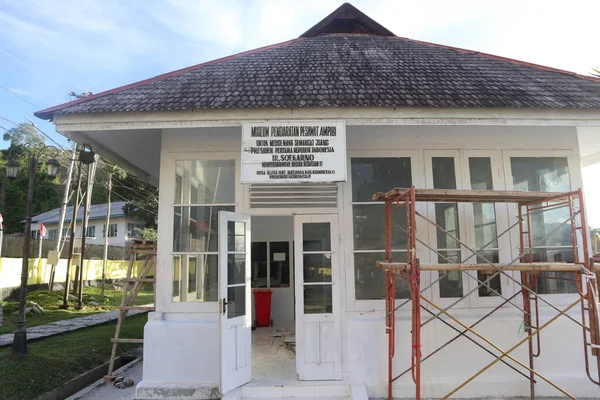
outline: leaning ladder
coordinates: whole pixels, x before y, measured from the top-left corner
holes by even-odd
[[[119,343],[143,343],[143,339],[121,338],[120,332],[123,322],[127,316],[129,310],[154,311],[154,306],[137,306],[133,305],[143,283],[153,283],[154,293],[156,296],[155,285],[155,278],[149,278],[148,274],[156,264],[156,242],[150,241],[134,240],[128,243],[128,250],[130,254],[130,259],[126,278],[120,280],[123,284],[123,295],[119,309],[119,313],[114,337],[112,340],[112,348],[108,372],[104,379],[110,380],[114,379],[113,373],[117,347]],[[145,255],[147,256],[142,266],[139,270],[137,276],[133,276],[134,267],[138,255]]]

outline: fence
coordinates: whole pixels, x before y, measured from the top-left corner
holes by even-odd
[[[20,284],[22,264],[22,258],[16,258],[0,257],[0,300],[12,292],[12,288],[17,288]],[[29,260],[28,286],[49,284],[51,265],[46,263],[47,259],[40,259],[34,258]],[[129,260],[110,260],[107,262],[106,275],[106,280],[114,280],[126,277]],[[99,281],[102,277],[102,260],[90,260],[86,259],[83,263],[83,277],[84,281]],[[55,279],[55,283],[65,283],[66,273],[67,260],[61,259],[56,268]],[[137,274],[138,269],[143,265],[144,260],[134,262],[134,274]],[[70,279],[72,282],[75,278],[75,268],[71,268],[70,273]],[[150,275],[154,275],[154,270],[151,270]]]
[[[2,248],[2,257],[18,258],[22,257],[22,251],[24,243],[24,236],[5,235],[3,239]],[[104,249],[103,245],[86,244],[85,259],[99,260],[103,259]],[[109,246],[108,251],[108,260],[125,260],[130,258],[125,248],[120,246]],[[39,246],[39,239],[30,239],[29,257],[33,258],[38,256]],[[42,255],[47,255],[49,250],[55,250],[57,241],[44,239],[42,245]],[[67,258],[67,253],[69,242],[65,242],[60,258]]]

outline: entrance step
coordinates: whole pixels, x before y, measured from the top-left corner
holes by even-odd
[[[314,385],[293,385],[271,386],[245,386],[240,389],[238,400],[273,400],[277,399],[286,400],[322,400],[326,399],[333,400],[368,400],[366,389],[363,385],[337,384],[318,384]]]

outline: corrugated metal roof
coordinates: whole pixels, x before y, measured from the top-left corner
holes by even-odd
[[[60,212],[60,208],[57,208],[50,211],[32,217],[32,223],[39,223],[41,222],[46,224],[57,223],[59,222]],[[107,203],[91,205],[90,209],[89,218],[90,220],[95,219],[105,219],[107,211]],[[125,206],[126,202],[111,202],[111,218],[124,217],[123,207]],[[66,213],[65,222],[71,222],[72,219],[73,207],[68,205]],[[83,215],[83,207],[79,207],[78,212],[77,221],[82,221]]]

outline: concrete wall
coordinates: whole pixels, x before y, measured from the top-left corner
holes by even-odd
[[[582,186],[577,130],[569,127],[438,126],[347,126],[347,145],[349,157],[389,157],[410,155],[416,161],[413,165],[414,184],[418,187],[426,187],[431,184],[424,161],[430,151],[444,150],[461,157],[464,151],[481,151],[496,158],[494,173],[505,183],[510,181],[509,157],[514,155],[568,157],[572,189]],[[190,387],[202,386],[202,382],[218,381],[217,310],[217,305],[177,304],[170,301],[170,281],[167,277],[162,284],[157,306],[158,311],[146,328],[144,384],[157,386],[179,382]],[[387,359],[387,340],[384,321],[384,300],[357,301],[354,297],[353,233],[350,183],[339,184],[340,243],[342,250],[341,268],[344,272],[341,291],[344,314],[342,323],[343,369],[345,379],[366,384],[371,398],[386,397]],[[158,223],[167,226],[172,218],[172,171],[167,170],[176,157],[221,157],[239,160],[241,128],[199,128],[162,131],[161,198]],[[540,370],[577,397],[596,397],[598,388],[586,379],[582,358],[581,328],[563,317],[557,323],[542,332],[542,355],[536,362]],[[423,364],[424,397],[441,397],[493,358],[465,339],[459,339]],[[457,394],[455,398],[528,396],[528,381],[504,365],[494,366]],[[505,350],[522,338],[519,328],[523,317],[511,307],[506,307],[477,327],[479,331]],[[409,365],[410,321],[406,312],[398,312],[397,317],[396,372]],[[440,322],[432,322],[423,328],[422,350],[425,355],[456,334]],[[468,325],[491,310],[491,304],[473,297],[452,312]],[[164,229],[159,238],[159,272],[169,276],[171,233]],[[396,383],[395,397],[413,397],[413,386],[408,375]],[[241,184],[236,187],[237,211],[251,213],[244,188]],[[558,396],[558,392],[538,379],[537,392],[539,396]],[[419,224],[419,237],[430,244],[435,240],[430,231]],[[516,256],[516,238],[513,234],[505,246],[509,257]],[[568,295],[552,295],[550,300],[563,307],[571,301]],[[556,312],[546,307],[541,307],[542,320],[551,318]],[[506,207],[498,216],[506,224],[513,215]],[[522,346],[514,354],[519,360],[527,361]],[[427,262],[431,256],[419,247],[421,262]],[[510,293],[518,290],[516,285],[507,283],[506,291]],[[424,281],[432,281],[432,274],[423,274]],[[461,211],[461,223],[465,223],[465,214]],[[419,210],[426,214],[429,210],[425,207]],[[430,299],[433,290],[425,292]]]
[[[0,258],[0,289],[12,288],[20,286],[22,263],[22,259],[18,258]],[[29,270],[28,285],[37,285],[49,283],[50,274],[51,268],[46,259],[31,258],[29,262]],[[106,279],[116,279],[123,278],[126,276],[129,260],[108,260],[107,264],[106,275]],[[83,276],[84,280],[98,280],[102,278],[102,260],[84,260]],[[61,260],[56,268],[55,277],[55,282],[59,283],[65,281],[66,273],[67,260]],[[145,261],[136,261],[135,267],[134,271],[138,271]],[[75,268],[71,268],[70,274],[72,280],[75,278]],[[155,271],[151,269],[151,275]]]

